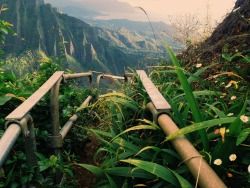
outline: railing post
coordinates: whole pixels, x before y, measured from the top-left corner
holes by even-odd
[[[38,166],[38,162],[37,155],[36,157],[35,153],[37,150],[36,146],[36,142],[34,130],[34,125],[32,117],[28,114],[27,114],[19,121],[14,120],[6,122],[6,131],[0,143],[4,143],[7,144],[7,148],[6,146],[0,146],[1,150],[3,147],[4,151],[0,151],[3,152],[4,158],[3,160],[1,156],[0,158],[4,161],[13,145],[20,134],[20,132],[22,132],[24,143],[25,149],[26,159],[28,166],[34,168]],[[9,138],[6,137],[8,136]]]
[[[51,148],[53,149],[54,155],[59,156],[61,155],[61,148],[63,144],[62,136],[60,133],[60,129],[59,124],[60,126],[59,115],[59,91],[61,82],[63,78],[64,77],[60,77],[59,79],[51,89],[50,92],[50,102],[51,120],[51,127],[52,125],[51,135],[49,135],[50,147]],[[61,171],[57,170],[55,175],[54,178],[54,183],[56,184],[60,183],[61,179],[63,175]]]
[[[134,74],[127,71],[126,72],[125,70],[124,75],[125,82],[129,82],[134,75]]]
[[[38,167],[38,161],[37,157],[35,153],[37,150],[36,145],[36,141],[34,129],[34,125],[32,117],[28,114],[21,120],[21,122],[20,123],[22,128],[22,132],[24,141],[26,158],[28,166],[33,168]]]
[[[59,126],[59,94],[60,84],[62,80],[62,76],[55,84],[51,89],[50,94],[50,102],[51,120],[51,127],[52,125],[51,135],[49,136],[50,146],[50,147],[54,149],[54,154],[56,155],[61,152],[59,150],[62,146],[62,137],[59,132],[60,131]]]

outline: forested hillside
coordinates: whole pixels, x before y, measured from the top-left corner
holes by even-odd
[[[5,0],[1,2],[10,10],[4,12],[1,16],[3,19],[13,24],[14,26],[13,30],[17,33],[17,37],[8,36],[6,40],[5,53],[14,53],[18,55],[28,50],[41,50],[48,56],[57,56],[64,52],[67,55],[69,60],[73,57],[77,62],[75,66],[68,65],[66,68],[70,67],[76,70],[80,69],[85,70],[94,70],[121,74],[127,67],[135,67],[143,61],[144,56],[158,56],[154,39],[146,39],[134,32],[134,33],[125,30],[115,31],[102,29],[97,27],[93,27],[80,20],[61,13],[55,8],[48,4],[44,4],[44,2],[36,0],[6,1]]]

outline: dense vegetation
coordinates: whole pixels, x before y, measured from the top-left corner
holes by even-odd
[[[70,82],[61,87],[60,96],[61,122],[65,122],[72,114],[76,113],[81,117],[68,136],[64,144],[64,149],[61,156],[51,155],[47,146],[50,122],[47,118],[49,104],[47,95],[32,111],[32,115],[35,121],[36,135],[38,144],[39,172],[28,167],[25,162],[25,158],[21,137],[17,142],[0,172],[0,187],[20,187],[30,183],[38,187],[78,187],[78,180],[75,176],[80,167],[86,168],[97,176],[97,187],[181,187],[194,187],[196,183],[189,171],[169,141],[180,135],[185,134],[190,141],[225,183],[230,187],[246,187],[250,184],[249,174],[250,154],[249,149],[250,115],[249,82],[246,81],[247,71],[236,72],[238,66],[248,67],[250,62],[250,49],[240,49],[243,51],[233,51],[225,43],[218,61],[205,67],[203,61],[185,67],[185,59],[179,61],[166,43],[166,50],[170,54],[171,62],[162,59],[159,66],[153,67],[148,71],[152,80],[172,107],[171,117],[181,129],[173,135],[165,135],[159,127],[152,120],[150,115],[145,112],[145,107],[149,99],[137,75],[128,83],[114,85],[110,88],[113,92],[102,95],[89,106],[81,109],[77,108],[88,95],[97,96],[97,91],[92,88],[85,87],[81,90],[82,85],[76,82]],[[62,52],[59,57],[53,57],[49,58],[43,55],[39,61],[31,58],[37,65],[37,69],[33,69],[29,72],[17,72],[4,69],[9,59],[1,59],[0,70],[0,134],[4,134],[4,118],[22,102],[41,86],[56,70],[60,70],[66,56]],[[77,154],[92,135],[100,140],[100,145],[94,157],[96,165],[82,164]],[[0,42],[3,46],[6,34],[15,34],[11,29],[12,25],[0,19]],[[53,185],[54,174],[59,171],[65,174],[63,182],[59,185]],[[217,72],[217,64],[223,64],[222,68]]]

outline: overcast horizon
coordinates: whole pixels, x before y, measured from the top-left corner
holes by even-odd
[[[147,18],[143,12],[143,11],[135,7],[142,7],[147,13],[151,21],[162,21],[168,23],[170,17],[182,15],[187,14],[194,14],[200,17],[201,19],[206,16],[208,10],[213,22],[220,22],[226,14],[230,12],[233,8],[236,0],[177,0],[174,1],[170,0],[70,0],[46,0],[44,1],[62,7],[68,6],[72,6],[81,7],[88,10],[95,11],[102,13],[102,16],[96,16],[95,19],[127,19],[135,21],[147,21]]]

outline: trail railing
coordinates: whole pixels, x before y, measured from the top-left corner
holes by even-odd
[[[92,81],[93,72],[70,74],[66,74],[62,71],[57,71],[32,95],[18,107],[6,117],[6,130],[0,141],[0,167],[3,165],[10,151],[20,134],[22,133],[24,140],[26,159],[29,166],[34,167],[38,166],[38,161],[35,154],[36,150],[36,141],[34,131],[34,125],[32,117],[30,114],[30,110],[41,100],[44,95],[50,91],[51,131],[51,135],[49,135],[50,147],[54,149],[54,153],[58,155],[63,144],[63,141],[71,128],[78,118],[78,114],[74,114],[60,130],[59,123],[59,103],[58,98],[60,85],[63,80],[65,82],[69,79],[74,79],[84,77],[89,77],[90,84]],[[181,157],[184,162],[190,170],[194,178],[197,180],[200,187],[209,188],[222,188],[227,187],[207,163],[191,143],[187,140],[185,136],[179,136],[171,141],[174,147]],[[152,82],[143,70],[137,70],[137,73],[151,101],[151,102],[147,104],[147,109],[152,113],[154,122],[158,123],[166,135],[172,134],[180,129],[177,126],[168,115],[171,109],[171,107]],[[101,73],[97,77],[97,87],[99,87],[100,79],[105,77],[113,79],[128,81],[133,74],[129,73],[125,73],[124,77],[115,76]],[[82,107],[90,103],[92,96],[88,96],[81,105]]]
[[[175,149],[177,151],[184,162],[190,170],[194,178],[197,180],[200,187],[205,188],[222,188],[227,187],[218,176],[207,163],[192,144],[188,140],[184,135],[183,135],[171,140],[171,142]],[[154,122],[158,124],[162,129],[167,136],[179,130],[177,126],[168,115],[171,107],[152,82],[148,77],[146,73],[142,70],[136,70],[148,95],[151,100],[151,102],[147,104],[146,108],[152,113]]]
[[[57,71],[34,93],[26,100],[13,111],[5,118],[6,122],[5,126],[6,130],[0,139],[0,167],[2,167],[18,137],[22,134],[24,143],[27,165],[30,167],[38,167],[38,161],[37,157],[35,153],[37,151],[36,144],[36,140],[34,130],[34,125],[32,117],[30,113],[31,109],[44,97],[44,95],[50,92],[50,109],[51,129],[51,133],[48,137],[49,142],[49,147],[53,149],[54,154],[59,154],[63,145],[63,142],[67,134],[78,118],[77,114],[72,115],[63,127],[60,130],[59,107],[59,93],[60,85],[67,82],[67,80],[80,78],[85,77],[89,77],[89,83],[92,84],[93,75],[92,71],[84,73],[64,74],[64,71]],[[113,79],[119,79],[126,80],[127,78],[125,74],[124,77],[120,77],[111,75],[107,75],[102,73],[98,73],[97,82],[99,84],[101,78],[108,76]],[[92,96],[88,96],[85,100],[79,107],[82,108],[90,103]],[[61,174],[57,173],[55,179],[56,183],[61,180],[57,177]]]

